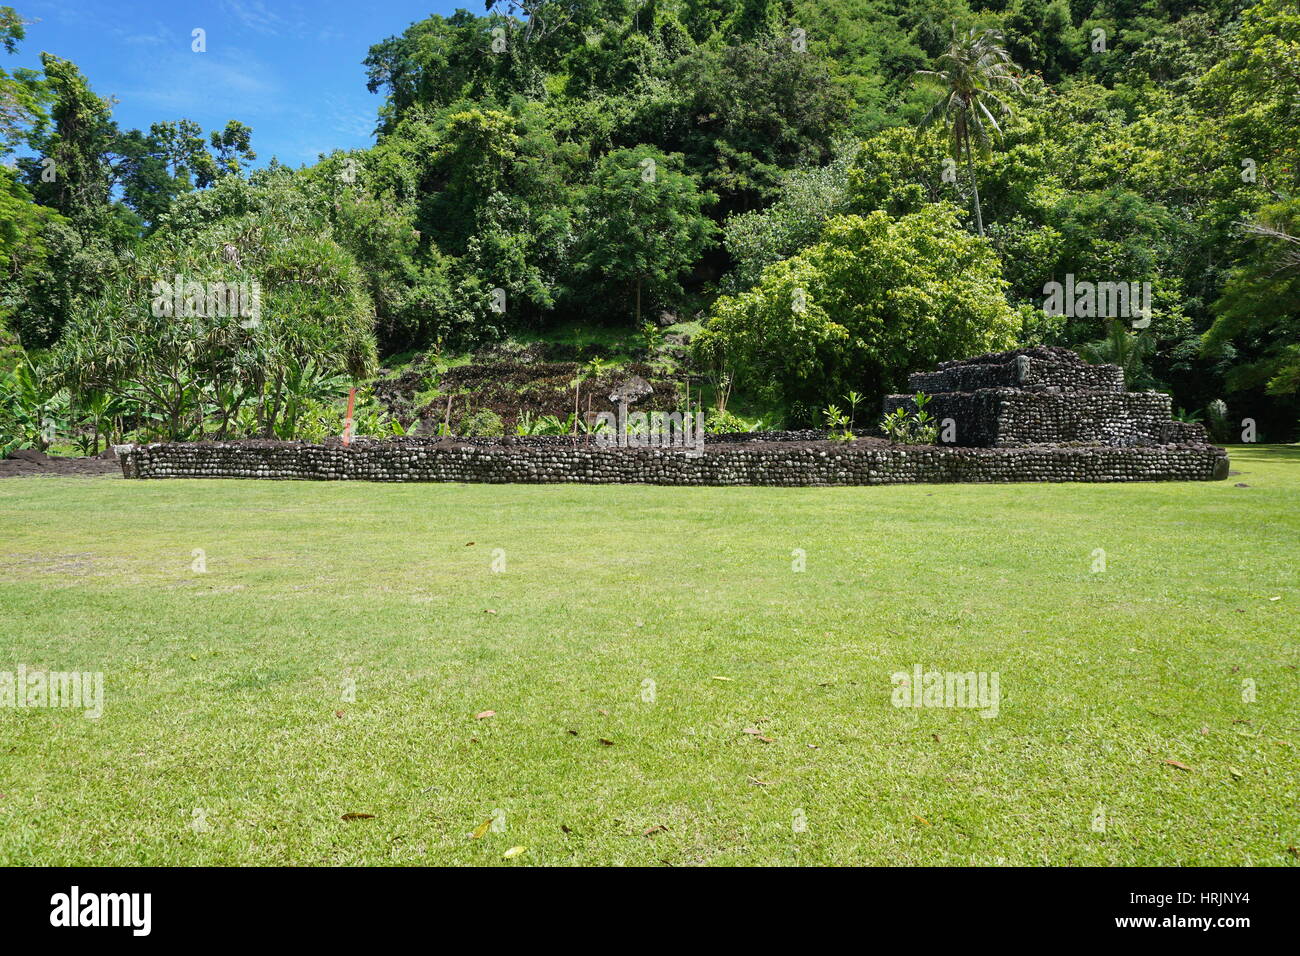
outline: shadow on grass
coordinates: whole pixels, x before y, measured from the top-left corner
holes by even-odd
[[[1243,461],[1266,461],[1273,463],[1286,461],[1295,462],[1300,462],[1300,445],[1266,445],[1244,444],[1230,444],[1222,446],[1228,453],[1232,462]]]

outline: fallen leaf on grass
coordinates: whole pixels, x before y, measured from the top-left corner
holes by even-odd
[[[497,715],[494,710],[485,710],[475,715],[475,719],[481,720],[487,718]]]
[[[579,735],[579,731],[571,729],[570,728],[567,732],[567,733],[574,736],[578,736]]]
[[[1294,846],[1288,846],[1286,851],[1299,858],[1300,858],[1300,847]]]
[[[1179,769],[1190,772],[1192,768],[1185,764],[1179,761],[1171,759],[1166,759],[1164,763]]]
[[[469,542],[465,545],[466,547],[475,545],[475,542],[471,541],[472,542]]]
[[[370,813],[352,812],[342,814],[341,819],[347,821],[367,819],[373,819],[375,815]]]
[[[710,678],[717,681],[730,682],[735,680],[733,678],[724,676],[719,676],[715,675]]]
[[[604,716],[608,716],[609,714],[608,710],[604,709],[598,709],[598,713]]]
[[[1228,770],[1231,776],[1235,779],[1242,779],[1244,775],[1242,771],[1234,767],[1229,766]]]
[[[932,733],[932,739],[937,743],[941,743],[941,739],[938,734]]]
[[[494,609],[484,609],[484,613],[494,615],[498,612]]]
[[[667,826],[660,824],[661,825],[656,825],[649,828],[643,832],[643,837],[649,837],[656,832],[667,831]]]
[[[614,741],[604,738],[600,738],[599,741],[602,745],[607,746],[614,746]]]
[[[505,851],[503,855],[503,859],[511,859],[520,855],[525,852],[526,847],[522,846],[514,846]]]
[[[932,827],[932,824],[925,818],[921,816],[913,814],[914,820],[927,827]]]
[[[573,831],[566,825],[562,824],[560,827],[561,831],[567,835]]]
[[[493,820],[489,818],[482,822],[471,834],[471,839],[480,839],[490,830]]]
[[[340,718],[344,717],[345,712],[342,710],[336,710],[335,713],[336,718]]]

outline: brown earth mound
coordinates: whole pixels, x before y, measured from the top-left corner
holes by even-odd
[[[478,361],[437,374],[421,363],[394,379],[376,383],[375,395],[407,428],[419,418],[418,434],[431,434],[448,418],[453,429],[465,417],[486,409],[496,414],[504,423],[508,434],[513,433],[515,421],[524,413],[535,418],[551,414],[563,420],[575,411],[575,389],[571,384],[584,368],[578,362],[523,362],[510,359]],[[639,376],[650,382],[652,393],[636,402],[635,411],[682,411],[681,386],[675,381],[655,376],[655,371],[645,363],[633,363],[582,382],[577,389],[577,407],[580,414],[615,411],[608,394],[632,376]],[[415,408],[416,393],[434,386],[445,395],[420,408]]]
[[[49,456],[40,451],[25,449],[12,452],[8,458],[0,461],[0,478],[40,476],[74,476],[87,477],[103,475],[121,475],[121,469],[111,449],[95,457],[67,457]]]

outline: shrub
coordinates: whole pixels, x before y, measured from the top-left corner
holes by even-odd
[[[1225,443],[1231,440],[1232,431],[1228,418],[1228,411],[1226,403],[1221,399],[1214,399],[1206,406],[1206,426],[1214,442]]]
[[[738,416],[730,412],[714,410],[709,413],[706,419],[705,428],[706,433],[718,434],[749,432],[754,430],[753,426]]]
[[[470,414],[465,415],[460,421],[457,428],[457,434],[464,436],[491,437],[502,437],[504,433],[504,424],[500,416],[489,409],[481,409]]]

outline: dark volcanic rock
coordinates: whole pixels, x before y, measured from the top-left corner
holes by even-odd
[[[124,476],[136,478],[232,477],[281,479],[520,483],[630,483],[676,485],[861,485],[921,482],[984,482],[1212,480],[1227,465],[1226,453],[1211,446],[1157,446],[1141,448],[1030,446],[1006,449],[893,445],[877,438],[850,442],[790,439],[768,441],[761,433],[742,441],[707,441],[698,457],[681,449],[600,447],[567,437],[525,437],[507,445],[495,439],[356,439],[347,448],[336,442],[324,445],[287,442],[170,443],[130,447],[121,457]]]

